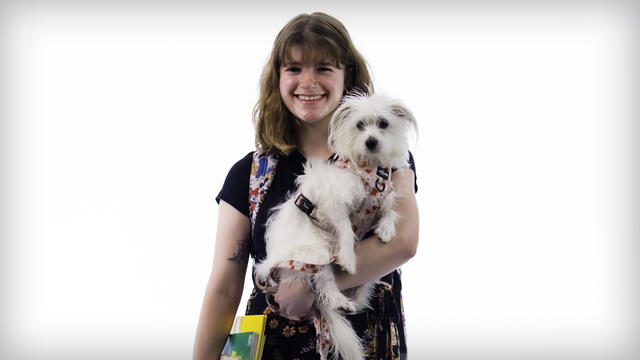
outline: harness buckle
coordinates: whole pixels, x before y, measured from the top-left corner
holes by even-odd
[[[389,180],[389,171],[385,168],[378,167],[376,173],[377,175],[385,180]]]
[[[296,198],[295,204],[298,208],[310,217],[313,218],[312,214],[316,207],[311,201],[302,194],[300,194],[297,199]]]

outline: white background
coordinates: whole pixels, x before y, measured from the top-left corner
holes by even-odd
[[[419,119],[420,137],[413,151],[417,162],[421,229],[418,255],[402,268],[410,359],[488,359],[637,359],[639,330],[637,261],[638,177],[638,6],[623,1],[511,2],[494,1],[413,3],[372,1],[346,5],[324,1],[312,7],[293,3],[216,5],[212,2],[4,2],[0,5],[1,61],[2,240],[0,244],[0,356],[4,359],[189,359],[203,294],[212,261],[217,214],[215,198],[231,165],[253,149],[252,109],[257,97],[258,78],[277,32],[293,15],[321,10],[342,20],[371,67],[377,90],[401,98]]]

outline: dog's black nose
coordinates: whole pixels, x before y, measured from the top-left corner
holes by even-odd
[[[371,137],[367,139],[365,143],[366,147],[370,150],[372,150],[376,148],[378,141],[377,139]]]

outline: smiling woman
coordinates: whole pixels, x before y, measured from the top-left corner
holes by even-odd
[[[298,186],[297,176],[302,174],[308,158],[328,159],[330,155],[328,144],[329,122],[344,95],[352,91],[369,94],[374,90],[365,61],[354,47],[346,29],[338,20],[322,13],[301,14],[290,21],[277,36],[271,56],[264,69],[260,84],[260,95],[254,114],[256,129],[256,149],[233,166],[217,199],[220,205],[214,264],[201,313],[194,353],[196,359],[214,358],[218,356],[240,301],[243,280],[250,254],[257,264],[266,258],[265,229],[275,208]],[[417,203],[414,195],[415,169],[411,158],[411,166],[397,169],[391,177],[397,192],[407,194],[393,204],[400,218],[396,225],[397,235],[390,244],[383,244],[372,231],[365,235],[355,248],[358,265],[356,270],[349,274],[336,269],[336,284],[341,291],[377,280],[368,308],[350,316],[348,321],[361,341],[362,353],[359,348],[346,360],[373,359],[404,359],[407,354],[402,309],[400,274],[396,269],[415,254],[418,237]],[[267,314],[266,343],[262,359],[327,359],[326,327],[308,318],[313,305],[318,299],[318,289],[303,282],[282,282],[274,297],[264,292],[254,278],[254,288],[246,307],[246,315]],[[277,301],[278,310],[268,305]]]

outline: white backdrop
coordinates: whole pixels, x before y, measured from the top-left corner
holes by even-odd
[[[0,7],[1,54],[2,184],[0,355],[3,359],[189,359],[197,320],[212,260],[217,213],[215,198],[231,165],[253,149],[251,112],[257,97],[257,81],[278,30],[292,17],[303,12],[324,11],[342,20],[371,66],[377,90],[403,99],[419,119],[420,137],[414,151],[418,173],[421,230],[418,255],[402,268],[410,359],[464,360],[505,359],[636,359],[639,330],[637,261],[638,177],[638,8],[629,1],[520,2],[516,5],[498,1],[405,3],[372,1],[346,5],[326,1],[314,7],[290,3],[218,5],[192,1],[134,2],[4,1]],[[251,285],[248,278],[240,313]]]

